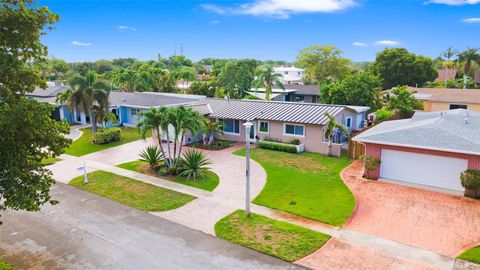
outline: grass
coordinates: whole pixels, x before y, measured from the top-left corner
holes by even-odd
[[[351,163],[350,159],[346,156],[338,157],[330,157],[314,153],[308,153],[294,154],[257,148],[252,148],[251,157],[263,166],[267,174],[267,183],[261,192],[253,201],[254,203],[294,214],[333,225],[340,226],[344,224],[351,214],[355,205],[355,198],[339,176],[340,171]],[[245,156],[245,149],[240,149],[233,153]]]
[[[90,127],[80,129],[83,133],[80,138],[79,138],[72,143],[68,149],[66,149],[65,154],[76,156],[81,156],[110,148],[117,146],[137,140],[142,139],[138,129],[125,127],[121,128],[121,139],[122,140],[102,145],[94,144],[93,141],[94,136]],[[146,136],[148,137],[151,136],[151,132],[149,131]]]
[[[2,260],[0,260],[0,270],[13,270],[17,269],[15,268],[9,264],[5,262]]]
[[[219,237],[240,245],[251,248],[286,261],[291,262],[295,261],[308,255],[322,246],[330,237],[330,236],[291,224],[284,222],[274,220],[257,214],[253,214],[247,219],[243,210],[238,210],[223,218],[215,224],[215,234]]]
[[[460,259],[468,261],[475,263],[480,264],[480,246],[477,246],[466,251],[457,257]]]
[[[55,157],[50,157],[42,160],[42,165],[46,165],[45,166],[53,164],[56,162],[61,161],[62,159]]]
[[[72,179],[68,184],[84,190],[132,207],[136,208],[143,211],[152,212],[172,210],[182,206],[195,199],[195,197],[145,183],[104,171],[96,171],[88,174],[89,184],[83,184],[83,176]]]
[[[117,165],[117,167],[154,176],[167,180],[186,185],[205,190],[209,191],[213,191],[217,187],[219,183],[219,179],[218,175],[213,172],[209,171],[204,177],[198,178],[194,181],[193,179],[187,180],[186,178],[177,176],[160,176],[150,170],[150,168],[147,162],[138,160],[139,161],[134,161]]]

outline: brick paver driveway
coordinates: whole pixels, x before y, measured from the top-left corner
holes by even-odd
[[[342,172],[342,178],[352,190],[357,198],[357,208],[345,228],[363,232],[407,244],[430,250],[446,255],[454,255],[466,247],[476,243],[480,243],[480,202],[467,198],[392,184],[379,181],[371,181],[362,178],[363,168],[361,161],[356,161]]]

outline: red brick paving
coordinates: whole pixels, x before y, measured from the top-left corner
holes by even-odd
[[[390,255],[368,247],[349,243],[342,240],[332,238],[320,249],[310,255],[299,260],[296,263],[309,268],[320,270],[337,270],[344,269],[367,270],[432,270],[437,269],[433,267]]]
[[[355,161],[352,165],[341,172],[342,178],[357,197],[357,209],[345,226],[346,228],[363,232],[399,242],[434,251],[438,253],[451,256],[457,254],[463,249],[475,243],[480,243],[480,201],[463,197],[382,182],[369,180],[362,178],[364,164],[360,161]]]

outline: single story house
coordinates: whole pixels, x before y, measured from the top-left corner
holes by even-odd
[[[223,122],[224,139],[234,141],[245,142],[246,138],[244,123],[249,121],[253,124],[248,138],[252,143],[269,137],[286,142],[296,138],[304,145],[305,151],[316,152],[324,154],[328,154],[328,143],[325,138],[324,129],[329,120],[325,115],[325,111],[332,115],[338,123],[342,123],[351,131],[362,129],[364,126],[365,114],[371,108],[367,107],[302,103],[252,100],[215,99],[207,98],[191,106],[196,110],[214,120]],[[334,144],[333,151],[335,155],[339,156],[341,151],[341,144]],[[341,133],[337,132],[335,141],[340,143],[346,139]],[[191,141],[197,138],[189,137],[185,141]]]
[[[316,103],[320,102],[319,90],[318,86],[314,85],[287,84],[286,84],[284,86],[285,89],[273,88],[271,94],[270,99],[274,101],[290,101],[297,102]],[[254,96],[260,99],[265,100],[265,88],[253,88],[249,91],[246,91],[247,94]]]
[[[387,121],[373,127],[354,137],[353,140],[365,144],[365,156],[378,158],[381,162],[376,170],[369,173],[369,177],[398,181],[411,184],[436,188],[459,193],[463,191],[459,175],[467,169],[480,169],[480,113],[470,111],[462,109],[434,112],[418,112],[410,119]]]
[[[70,122],[72,118],[71,112],[67,108],[66,106],[61,105],[56,103],[56,96],[70,88],[60,85],[56,85],[52,83],[49,83],[46,89],[40,88],[39,87],[35,88],[33,92],[29,93],[26,93],[26,96],[41,102],[49,103],[55,107],[55,110],[52,115],[52,118],[58,121],[65,119]]]
[[[449,80],[453,80],[456,78],[457,74],[457,70],[455,69],[439,69],[441,70],[437,70],[438,74],[438,76],[435,80],[435,82],[445,82]]]
[[[466,109],[473,111],[480,112],[480,91],[477,89],[457,89],[423,88],[419,88],[409,87],[408,89],[413,92],[417,92],[412,95],[417,99],[422,101],[425,112],[430,112],[448,110],[461,108],[462,109]]]

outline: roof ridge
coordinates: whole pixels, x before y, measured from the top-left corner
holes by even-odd
[[[290,101],[277,101],[257,100],[236,99],[232,99],[214,98],[208,98],[206,99],[215,100],[225,101],[227,102],[231,101],[238,102],[250,102],[263,103],[284,104],[293,104],[299,106],[322,106],[337,107],[341,107],[345,108],[349,106],[356,106],[358,105],[345,105],[333,104],[313,103],[306,103]],[[358,106],[360,107],[367,107],[365,106]]]

